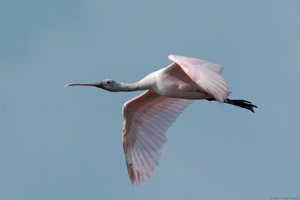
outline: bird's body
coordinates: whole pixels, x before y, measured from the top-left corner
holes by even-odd
[[[190,99],[203,99],[208,98],[208,95],[191,80],[181,69],[178,65],[172,65],[170,66],[151,73],[139,81],[135,83],[131,84],[131,88],[136,88],[136,90],[145,90],[150,89],[160,95],[163,96],[175,98]],[[121,83],[122,86],[129,86],[125,83]]]
[[[151,79],[152,83],[150,89],[162,96],[170,97],[174,98],[191,99],[203,99],[207,97],[208,95],[195,84],[183,71],[179,66],[175,64],[174,66],[174,64],[170,66],[152,73],[144,78],[142,81],[144,80]]]
[[[198,59],[172,55],[168,58],[174,62],[167,67],[151,73],[136,83],[120,83],[109,79],[91,84],[69,84],[65,86],[85,85],[86,86],[95,86],[112,92],[125,91],[148,90],[139,96],[125,103],[123,107],[123,148],[129,175],[132,183],[140,184],[140,178],[144,181],[150,177],[155,168],[158,164],[161,152],[167,140],[165,133],[169,126],[174,122],[177,117],[193,100],[198,99],[216,100],[222,103],[232,104],[252,111],[255,106],[248,101],[242,100],[232,100],[228,99],[229,93],[226,81],[220,74],[223,70],[223,66],[213,63]]]

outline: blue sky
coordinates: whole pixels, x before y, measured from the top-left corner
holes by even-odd
[[[269,199],[273,197],[300,197],[299,187],[300,169],[299,93],[300,79],[299,55],[300,49],[300,2],[296,0],[278,1],[200,1],[196,0],[178,1],[145,1],[141,0],[115,1],[104,0],[70,1],[19,1],[0,1],[0,68],[0,198],[8,200],[63,199],[219,199]],[[231,98],[244,98],[252,101],[259,106],[255,114],[239,108],[214,102],[196,101],[184,111],[167,133],[168,141],[160,162],[151,179],[138,187],[132,186],[128,177],[123,154],[121,137],[122,123],[121,109],[125,102],[142,92],[111,93],[94,88],[63,88],[65,84],[75,82],[93,82],[107,78],[128,82],[135,82],[147,74],[171,64],[167,57],[170,53],[200,58],[225,65],[224,75],[232,92]]]

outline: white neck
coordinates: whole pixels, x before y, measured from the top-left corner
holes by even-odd
[[[150,74],[141,80],[135,83],[125,83],[121,82],[117,84],[119,84],[119,87],[114,91],[125,91],[123,92],[130,91],[147,90],[152,88],[155,83],[154,77]]]
[[[129,91],[127,92],[132,91],[136,91],[141,90],[139,86],[138,82],[134,83],[125,83],[121,82],[120,81],[119,86],[116,91],[125,91],[123,92]]]

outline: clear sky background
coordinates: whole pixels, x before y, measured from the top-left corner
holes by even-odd
[[[175,199],[259,199],[266,200],[272,197],[300,197],[300,131],[299,127],[300,69],[300,0],[213,1],[187,0],[183,1],[139,0],[114,1],[108,0],[90,0],[80,1],[62,0],[48,1],[0,1],[0,199],[11,200],[120,199]],[[94,82],[107,78],[128,82],[135,82],[151,72],[171,64],[167,57],[169,53],[200,58],[215,62],[225,66],[224,74],[232,91],[231,98],[242,98],[250,100],[258,106],[255,114],[243,109],[214,102],[196,101],[184,111],[167,133],[168,141],[160,162],[151,179],[137,187],[131,185],[126,169],[121,140],[122,122],[121,110],[124,103],[142,92],[122,93],[111,93],[95,88],[63,88],[64,84],[76,82]]]

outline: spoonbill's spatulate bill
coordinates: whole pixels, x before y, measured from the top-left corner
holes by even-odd
[[[123,148],[127,167],[130,179],[133,184],[139,184],[141,180],[145,180],[150,177],[156,166],[158,165],[161,152],[167,141],[165,134],[167,130],[183,110],[194,100],[202,99],[235,105],[249,110],[253,112],[256,107],[250,101],[242,100],[232,100],[228,98],[230,93],[226,81],[220,74],[223,70],[223,66],[203,60],[180,56],[170,55],[169,58],[174,63],[167,67],[151,73],[136,83],[129,83],[117,82],[110,79],[90,84],[68,84],[64,86],[93,86],[107,90],[112,92],[146,90],[143,94],[125,103],[123,107]]]

